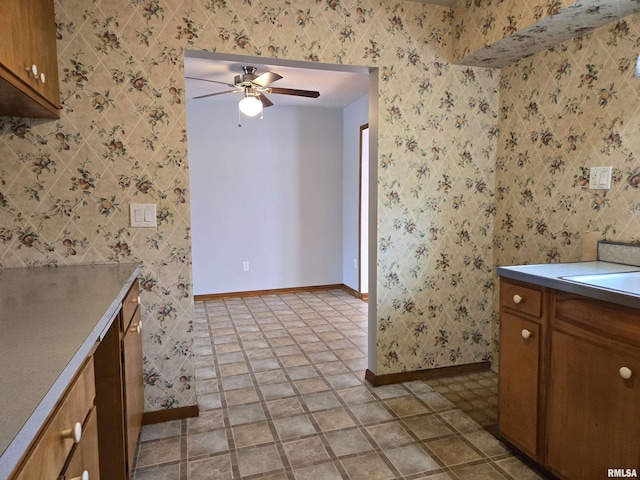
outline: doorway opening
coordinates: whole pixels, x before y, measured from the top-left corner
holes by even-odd
[[[375,255],[363,255],[362,241],[375,253],[375,222],[376,187],[378,68],[326,64],[186,50],[185,55],[185,73],[188,149],[189,155],[194,296],[343,284],[355,291],[375,283]],[[319,91],[319,99],[264,92],[274,105],[264,109],[263,117],[242,117],[242,128],[238,128],[238,104],[244,94],[234,88],[234,80],[248,66],[255,67],[256,76],[270,71],[282,77],[268,86]],[[337,142],[322,135],[335,124],[326,113],[330,109],[345,110],[344,99],[355,81],[364,93],[364,119],[355,124],[351,134],[354,152],[348,159],[354,165],[353,184],[344,185],[344,167],[335,162],[346,162],[346,152],[326,150]],[[362,141],[356,132],[363,123],[368,124],[368,157],[363,160]],[[369,179],[358,174],[362,162],[368,165]],[[370,303],[369,319],[375,323],[375,303]],[[363,183],[368,186],[368,196],[359,195]],[[374,219],[363,226],[361,215]],[[369,335],[375,337],[376,327],[369,329]],[[369,208],[361,214],[363,201]],[[354,257],[359,262],[356,269],[353,265]],[[192,99],[203,94],[209,98]]]

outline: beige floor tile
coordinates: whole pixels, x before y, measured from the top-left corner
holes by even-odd
[[[220,455],[218,456],[190,461],[188,463],[188,480],[208,480],[215,479],[232,478],[232,469],[230,457],[229,455]],[[173,477],[173,480],[180,478],[178,477]]]
[[[227,434],[226,430],[216,430],[212,431],[189,435],[187,441],[188,458],[191,458],[227,451],[229,447],[227,440]]]
[[[405,476],[438,469],[440,468],[437,462],[424,450],[418,445],[412,445],[385,451],[385,454],[400,472]]]
[[[171,465],[166,465],[155,467],[153,467],[137,470],[134,475],[133,480],[175,480],[180,478],[180,464],[173,464]],[[197,476],[189,479],[192,480],[199,480]]]
[[[342,460],[343,465],[348,474],[350,480],[387,480],[396,478],[395,474],[378,454],[373,453],[367,455],[347,458]]]
[[[497,374],[487,371],[446,378],[372,388],[363,378],[367,364],[367,305],[341,290],[195,302],[196,389],[201,416],[143,428],[135,480],[239,480],[243,477],[264,480],[380,480],[406,478],[410,480],[473,480],[482,479],[537,480],[541,479],[516,459],[478,424],[495,424],[497,408]],[[454,463],[472,459],[472,464],[455,464],[450,470],[441,462]]]
[[[276,419],[273,422],[276,429],[281,440],[296,438],[317,433],[308,415],[300,415],[298,416]]]
[[[153,440],[175,436],[179,436],[181,433],[181,420],[174,420],[160,423],[142,426],[140,434],[140,441],[146,441]]]
[[[306,394],[302,396],[302,398],[308,409],[313,412],[320,410],[324,410],[337,407],[341,405],[338,399],[335,394],[329,391],[324,391],[326,392],[321,392]]]
[[[413,438],[406,431],[398,421],[391,421],[366,427],[367,431],[381,449],[388,449],[409,444],[414,442]]]
[[[137,459],[137,468],[171,462],[180,460],[180,449],[181,441],[180,437],[170,437],[168,438],[141,443]]]
[[[266,446],[250,447],[237,450],[238,466],[241,475],[244,476],[254,475],[274,471],[282,468],[283,464],[276,447],[272,445]]]
[[[344,408],[339,407],[326,410],[316,411],[313,415],[318,425],[322,431],[327,431],[341,429],[355,426],[355,423],[351,417]]]
[[[503,480],[507,478],[503,475],[495,468],[489,464],[479,464],[458,468],[453,468],[452,472],[458,480]],[[514,477],[518,480],[523,480],[523,477]]]
[[[304,394],[325,391],[329,390],[329,387],[322,378],[318,377],[314,377],[314,378],[298,380],[293,383],[300,394]]]
[[[232,428],[232,433],[236,448],[240,448],[248,446],[258,445],[273,442],[274,438],[268,423],[265,421],[248,424],[239,425]]]
[[[296,480],[342,480],[343,478],[335,464],[332,462],[330,463],[326,463],[300,468],[294,468],[293,471]]]
[[[472,462],[483,458],[477,452],[460,438],[454,436],[442,439],[429,441],[427,442],[427,446],[431,449],[437,458],[446,466],[460,465],[460,464]]]
[[[254,404],[240,405],[228,407],[228,413],[230,425],[236,425],[256,422],[266,419],[265,413],[261,404],[259,402]]]
[[[330,457],[323,444],[322,440],[316,436],[312,437],[283,443],[283,448],[292,468],[302,467],[327,461]]]
[[[285,418],[304,413],[304,410],[298,397],[290,397],[288,398],[280,399],[267,402],[267,407],[271,417],[275,419],[280,418]]]
[[[422,440],[445,436],[453,434],[453,431],[446,425],[434,414],[423,414],[414,416],[404,417],[403,421],[409,431],[413,433],[418,439]]]
[[[325,432],[325,436],[334,453],[339,457],[363,452],[374,449],[373,445],[366,438],[357,428],[348,429],[328,432]]]
[[[245,404],[259,402],[260,400],[258,393],[256,389],[252,387],[246,388],[227,391],[224,394],[228,406]]]
[[[384,401],[387,405],[394,413],[400,417],[404,417],[408,416],[421,414],[429,412],[429,409],[413,397],[407,397],[390,398]]]

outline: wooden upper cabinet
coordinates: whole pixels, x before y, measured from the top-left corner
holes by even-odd
[[[53,0],[6,0],[3,5],[3,13],[0,19],[0,116],[15,116],[39,118],[59,118],[60,106],[56,43],[56,30]]]

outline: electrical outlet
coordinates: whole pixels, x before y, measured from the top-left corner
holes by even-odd
[[[243,271],[249,271],[249,263],[248,261],[244,261],[243,264]]]
[[[590,172],[589,189],[610,189],[612,169],[612,167],[591,167]]]

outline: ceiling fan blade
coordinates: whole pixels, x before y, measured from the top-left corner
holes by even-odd
[[[252,83],[256,84],[263,87],[284,77],[280,75],[272,72],[266,72],[253,80]]]
[[[192,97],[194,99],[198,99],[205,98],[218,95],[229,93],[238,93],[243,91],[241,90],[229,90],[227,91],[219,92]]]
[[[255,96],[262,102],[263,107],[265,107],[265,108],[273,105],[273,104],[263,93],[259,93]]]
[[[185,78],[188,79],[204,81],[220,84],[235,88],[235,85],[230,83],[217,81],[213,80],[195,77],[186,76]]]
[[[277,88],[273,87],[268,89],[268,93],[289,95],[305,97],[314,98],[318,98],[320,95],[320,93],[316,91],[303,90],[283,88]]]

